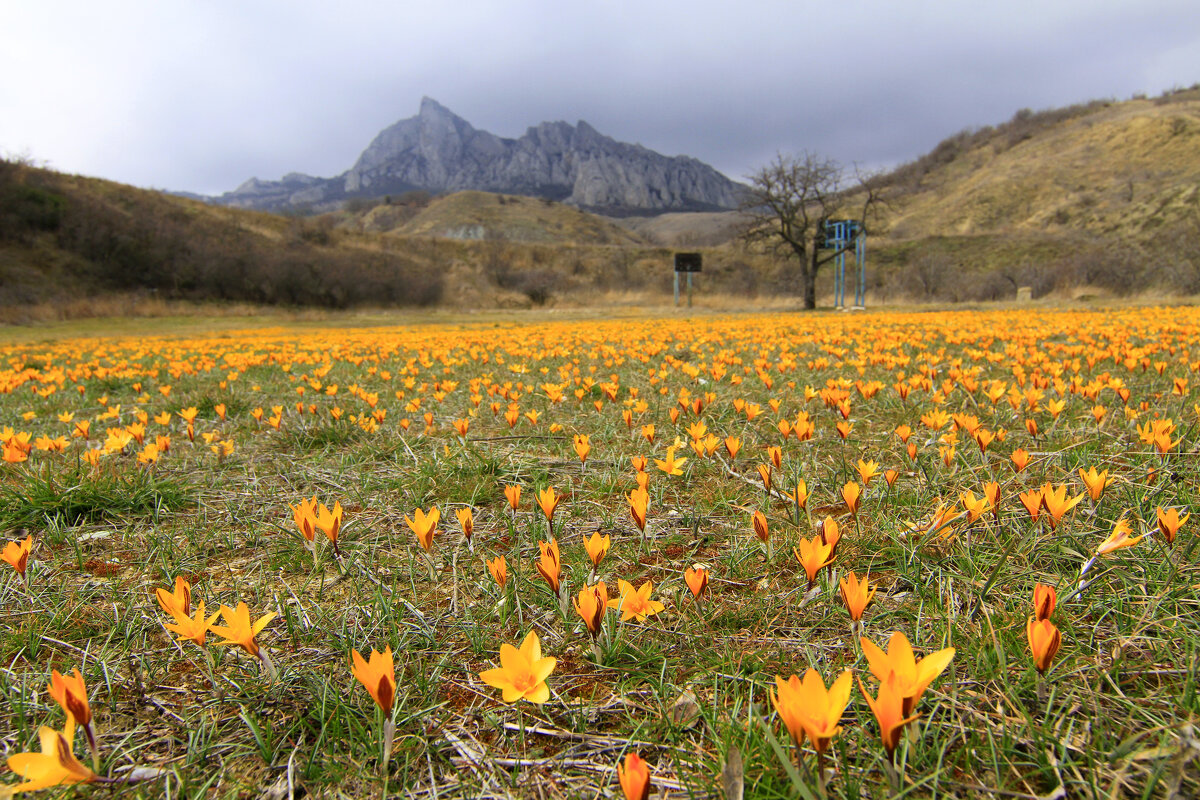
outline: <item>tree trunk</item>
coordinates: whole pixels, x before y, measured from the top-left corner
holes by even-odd
[[[815,273],[810,269],[803,269],[804,294],[804,307],[808,310],[812,310],[816,308],[815,290]]]

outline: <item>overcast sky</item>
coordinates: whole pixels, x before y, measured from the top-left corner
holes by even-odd
[[[541,121],[585,119],[602,133],[671,155],[690,154],[739,180],[778,151],[812,150],[845,161],[881,167],[912,159],[963,127],[1002,122],[1023,106],[1036,109],[1189,85],[1200,81],[1200,3],[1195,0],[1039,0],[1027,2],[825,0],[821,2],[602,0],[497,0],[493,2],[328,2],[231,0],[61,1],[0,0],[0,151],[26,154],[57,169],[161,188],[211,193],[229,191],[251,176],[274,180],[293,170],[328,177],[348,169],[379,129],[417,113],[421,97],[428,94],[477,127],[512,138]]]

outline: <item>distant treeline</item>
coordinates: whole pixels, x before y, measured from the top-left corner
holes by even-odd
[[[89,291],[151,291],[170,298],[232,301],[341,308],[362,304],[427,305],[441,301],[444,280],[439,270],[398,253],[329,246],[329,234],[317,220],[293,219],[277,238],[246,228],[182,200],[147,191],[131,190],[107,182],[73,178],[0,158],[0,244],[41,251],[41,269],[0,259],[0,304],[26,303],[49,299],[55,292],[76,294]]]

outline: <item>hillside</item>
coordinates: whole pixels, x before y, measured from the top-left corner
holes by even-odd
[[[194,200],[0,160],[0,311],[6,319],[20,318],[20,308],[115,292],[164,298],[332,307],[452,303],[472,307],[513,307],[555,302],[588,303],[623,291],[661,300],[670,292],[672,249],[704,250],[703,292],[750,297],[787,297],[795,294],[794,264],[771,253],[747,251],[735,237],[745,222],[735,213],[676,213],[611,220],[552,200],[470,191],[435,197],[426,192],[406,192],[382,200],[354,199],[343,210],[318,216],[293,217],[205,204]],[[963,301],[1013,298],[1017,286],[1030,285],[1035,297],[1051,293],[1126,294],[1145,290],[1200,294],[1200,89],[1149,99],[1092,103],[1040,112],[1020,112],[1004,124],[953,134],[928,154],[878,179],[888,198],[882,214],[872,222],[868,251],[869,300]],[[828,299],[832,278],[826,269],[817,291]]]
[[[492,240],[531,243],[568,243],[610,245],[641,245],[644,241],[605,218],[556,202],[521,196],[466,191],[435,199],[413,217],[389,232],[396,235],[472,240]]]
[[[1191,216],[1200,205],[1200,92],[1190,91],[1153,100],[1096,103],[1038,114],[1021,112],[1004,126],[960,134],[941,143],[929,159],[945,161],[926,172],[902,168],[892,178],[901,192],[886,225],[893,239],[1021,231],[1068,232],[1140,239]]]
[[[270,214],[216,207],[196,201],[98,179],[67,175],[0,159],[0,307],[18,307],[39,303],[56,303],[108,292],[132,292],[168,298],[343,307],[369,302],[397,305],[423,305],[440,301],[444,284],[443,271],[419,253],[388,252],[366,237],[348,237],[337,235],[330,220],[290,219]]]
[[[908,280],[895,280],[912,294],[943,299],[983,299],[1008,295],[1017,283],[1032,284],[1036,295],[1066,285],[1087,285],[1118,293],[1153,287],[1184,293],[1200,292],[1200,257],[1195,244],[1200,234],[1200,92],[1194,88],[1153,99],[1095,102],[1040,112],[1019,111],[1009,122],[949,136],[927,155],[887,175],[889,205],[875,225],[872,252],[881,270],[908,274]],[[928,287],[941,284],[949,291],[939,294]]]

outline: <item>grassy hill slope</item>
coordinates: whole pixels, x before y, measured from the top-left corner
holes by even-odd
[[[69,300],[106,293],[134,292],[156,297],[323,306],[452,304],[457,306],[510,307],[565,300],[580,303],[639,293],[660,299],[671,289],[671,248],[704,251],[703,291],[746,296],[792,295],[795,291],[794,264],[774,254],[749,251],[735,238],[744,223],[736,212],[680,214],[616,221],[538,199],[467,191],[435,199],[422,193],[353,204],[337,213],[299,219],[241,210],[0,160],[0,311]],[[1033,286],[1035,296],[1054,291],[1096,291],[1122,294],[1142,289],[1200,293],[1200,88],[1149,99],[1102,101],[1040,112],[1020,111],[1007,123],[951,135],[927,154],[881,178],[889,198],[868,243],[868,284],[873,302],[892,299],[952,301],[1009,298],[1020,284]],[[826,293],[832,278],[826,269],[817,288]]]

